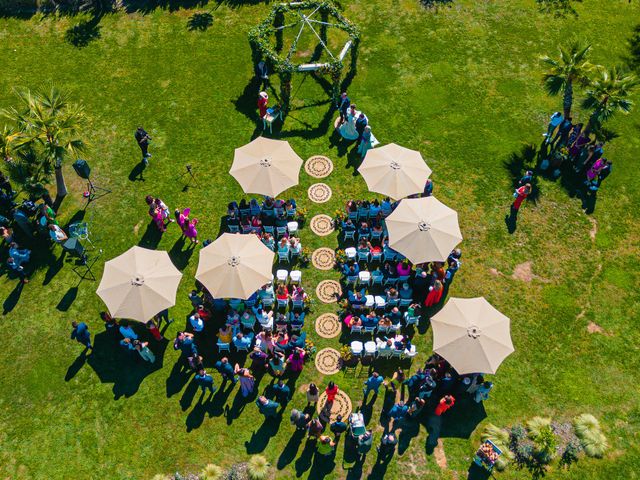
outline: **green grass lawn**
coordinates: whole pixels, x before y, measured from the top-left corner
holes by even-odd
[[[541,414],[567,420],[586,411],[599,417],[612,447],[603,460],[582,459],[568,470],[551,469],[547,478],[637,479],[640,471],[640,405],[637,386],[640,381],[639,213],[640,111],[613,119],[609,126],[621,135],[605,149],[615,168],[599,192],[595,213],[587,216],[561,181],[540,180],[540,198],[524,205],[515,234],[508,234],[504,219],[511,199],[513,177],[509,167],[522,159],[528,145],[538,146],[550,112],[561,109],[561,100],[547,98],[541,86],[540,54],[555,54],[558,44],[580,39],[593,43],[592,61],[608,65],[623,62],[630,51],[627,42],[640,18],[640,6],[623,0],[587,0],[577,5],[578,17],[559,18],[539,13],[533,0],[455,0],[450,7],[426,10],[415,0],[342,2],[346,16],[362,28],[357,74],[348,89],[351,97],[367,114],[378,140],[420,150],[433,170],[436,197],[459,212],[465,260],[449,295],[466,297],[483,296],[512,319],[512,336],[516,350],[499,369],[483,422],[507,426]],[[65,32],[81,18],[0,19],[0,108],[15,104],[14,87],[36,88],[53,81],[84,104],[91,119],[89,162],[98,181],[114,192],[90,205],[86,213],[96,245],[104,252],[94,271],[101,275],[103,263],[142,241],[148,222],[144,195],[160,195],[171,208],[190,206],[200,221],[201,238],[215,237],[228,201],[241,198],[242,190],[228,174],[235,148],[249,142],[256,127],[248,30],[267,14],[267,4],[209,3],[215,21],[206,31],[191,31],[186,27],[193,10],[161,10],[104,16],[88,45],[80,49],[65,41]],[[15,281],[2,277],[0,299],[4,300],[0,331],[6,345],[0,352],[0,477],[26,479],[150,478],[159,472],[198,471],[209,462],[229,466],[260,450],[274,466],[274,478],[320,478],[303,447],[288,444],[292,431],[287,416],[273,436],[252,435],[263,421],[252,403],[229,425],[221,409],[201,409],[170,373],[178,357],[169,344],[160,367],[142,379],[127,374],[125,366],[75,362],[81,347],[69,339],[71,319],[86,320],[95,335],[103,330],[98,314],[105,307],[95,293],[97,282],[80,283],[58,248],[39,254],[42,265],[21,292]],[[277,137],[286,139],[303,159],[315,154],[329,155],[336,167],[326,181],[334,191],[330,203],[311,205],[305,191],[314,181],[302,172],[299,186],[287,192],[312,214],[332,214],[350,198],[372,198],[345,152],[332,143],[327,93],[310,77],[293,76],[294,109]],[[425,449],[427,433],[423,426],[406,451],[392,460],[384,478],[465,478],[480,434],[443,437],[447,466],[443,471]],[[179,252],[177,228],[170,228],[156,247],[170,251],[185,272],[168,337],[184,325],[198,257]],[[153,137],[151,165],[141,182],[129,178],[140,156],[132,134],[141,122]],[[83,183],[66,166],[70,194],[62,206],[63,223],[81,210]],[[305,328],[319,347],[339,347],[338,339],[316,339],[312,319],[336,308],[316,302]],[[335,236],[315,237],[307,227],[301,232],[302,244],[312,249],[337,245]],[[361,379],[338,374],[332,377],[358,403]],[[302,281],[311,291],[322,278],[338,278],[336,272],[323,272],[306,269]],[[430,355],[431,331],[420,335],[414,369]],[[309,364],[296,385],[328,382]],[[530,261],[534,278],[528,282],[511,276],[518,266]],[[192,164],[198,183],[183,193],[185,164]],[[334,469],[326,478],[347,478],[340,447]],[[530,472],[510,467],[502,478],[530,478]],[[372,452],[363,468],[363,478],[369,477],[376,456]],[[371,423],[379,440],[379,399]],[[462,413],[458,433],[476,420]],[[303,394],[297,394],[288,408],[304,406]],[[605,333],[588,333],[588,323],[595,322]]]

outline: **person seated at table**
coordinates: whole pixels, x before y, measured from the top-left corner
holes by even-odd
[[[397,301],[399,298],[399,294],[397,290],[395,288],[391,287],[391,288],[386,289],[386,301],[387,303]]]
[[[254,333],[252,332],[247,333],[246,335],[239,331],[233,339],[233,343],[236,349],[250,349],[254,337]]]
[[[295,301],[305,301],[308,297],[302,286],[294,286],[293,288],[293,292],[291,296],[291,299]]]
[[[303,312],[299,312],[295,311],[297,312],[290,312],[289,316],[289,320],[290,324],[292,327],[301,328],[304,326],[304,321],[305,313]]]
[[[259,299],[268,298],[273,298],[274,296],[274,292],[273,285],[270,283],[264,285],[259,289],[257,293]]]
[[[276,327],[277,331],[286,330],[289,324],[286,315],[280,312],[279,311],[276,315],[274,323]]]
[[[239,325],[240,321],[240,316],[238,312],[232,309],[231,308],[229,312],[227,315],[226,324],[233,326],[231,327],[236,327]]]
[[[261,219],[263,227],[275,227],[275,218],[272,213],[273,213],[273,210],[271,210],[271,214],[263,210],[261,214]]]
[[[356,228],[351,219],[349,218],[348,218],[342,222],[341,227],[342,231],[345,232],[355,232]]]
[[[362,326],[362,320],[356,315],[353,314],[349,314],[345,316],[344,321],[344,322],[348,329],[354,326]]]
[[[401,260],[403,261],[398,262],[396,269],[399,277],[400,276],[409,276],[411,273],[411,263],[406,259]]]
[[[261,331],[255,337],[256,341],[256,345],[259,349],[266,353],[270,353],[274,350],[275,342],[270,331]]]
[[[262,227],[262,222],[259,216],[253,216],[251,219],[251,227],[254,229],[261,229]]]
[[[272,358],[269,361],[269,368],[272,375],[276,377],[279,377],[283,375],[285,371],[285,354],[279,351],[274,351]]]
[[[287,300],[290,298],[287,286],[283,284],[279,284],[276,291],[276,297],[277,299],[282,301]]]
[[[413,293],[413,289],[411,288],[410,287],[408,283],[403,283],[401,287],[398,292],[400,299],[405,299],[407,300],[412,299]]]
[[[399,309],[398,307],[393,307],[389,313],[387,314],[389,318],[393,325],[398,325],[401,321],[402,317],[402,313]]]
[[[386,263],[385,261],[383,268],[383,272],[385,279],[395,279],[399,276],[398,275],[397,271],[391,263],[387,261]]]
[[[359,317],[361,318],[363,327],[374,327],[378,325],[378,317],[375,311],[370,311],[366,316],[363,314]]]
[[[360,271],[360,268],[357,262],[353,261],[349,261],[349,263],[345,264],[343,268],[343,273],[345,277],[357,277]]]
[[[381,211],[381,206],[380,202],[376,199],[375,199],[370,203],[369,208],[369,218],[376,218]]]
[[[233,335],[233,330],[231,325],[227,324],[219,329],[217,336],[220,342],[223,343],[231,343]]]
[[[241,213],[242,212],[248,210],[249,210],[249,205],[246,200],[247,199],[242,198],[239,203],[239,205],[238,207]]]
[[[369,236],[371,231],[369,226],[367,222],[361,222],[359,227],[358,230],[358,235],[361,236],[365,236],[365,237]]]
[[[290,251],[290,245],[288,240],[286,237],[282,237],[278,243],[278,254],[287,255],[289,255]]]
[[[291,218],[291,217],[295,214],[297,207],[296,203],[294,199],[289,199],[289,200],[285,202],[285,210],[287,217]]]
[[[261,326],[262,329],[269,329],[269,330],[273,329],[273,311],[267,312],[261,308],[254,308],[254,313],[257,320]]]
[[[295,374],[299,373],[303,370],[305,353],[304,349],[299,347],[294,347],[293,352],[289,356],[286,362],[286,367]]]
[[[256,199],[252,198],[249,203],[249,207],[251,215],[254,216],[260,216],[260,215],[262,211],[260,205]]]
[[[364,306],[366,303],[365,293],[365,289],[361,289],[360,291],[354,291],[356,292],[350,291],[348,293],[348,300],[352,307],[360,308]]]
[[[239,214],[239,210],[238,203],[234,201],[233,201],[228,204],[227,209],[227,215],[229,216],[233,215],[237,218]]]
[[[286,331],[279,331],[277,336],[274,340],[274,351],[286,352],[288,348],[289,344],[289,337]]]
[[[301,333],[303,334],[297,335],[291,335],[288,346],[288,350],[292,350],[296,348],[302,349],[305,347],[306,343],[306,332]]]
[[[389,328],[393,326],[393,322],[391,320],[387,315],[382,315],[384,316],[381,316],[378,323],[379,327],[385,328]]]
[[[287,214],[282,213],[275,218],[275,227],[287,227],[288,221],[286,215]]]
[[[289,241],[290,249],[291,254],[296,255],[300,255],[302,251],[302,245],[300,240],[296,237],[290,237]]]
[[[63,231],[61,227],[53,223],[49,223],[48,227],[50,238],[56,243],[61,244],[65,242],[68,238],[67,234]]]

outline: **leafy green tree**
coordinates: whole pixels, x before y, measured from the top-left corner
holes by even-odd
[[[609,119],[617,112],[630,113],[633,103],[628,97],[639,84],[638,78],[634,75],[619,67],[613,67],[609,69],[599,68],[595,77],[591,79],[590,84],[586,92],[586,96],[582,103],[583,108],[587,109],[592,111],[587,128],[589,131],[597,129],[601,127],[602,123]]]
[[[548,56],[543,56],[541,60],[548,69],[543,78],[543,83],[549,95],[554,96],[559,95],[562,91],[563,97],[563,109],[565,118],[570,117],[573,103],[573,90],[574,82],[583,85],[588,85],[588,74],[595,68],[587,60],[591,46],[574,43],[569,49],[559,48],[559,59],[554,59]]]
[[[81,136],[86,123],[86,117],[82,106],[70,102],[67,95],[52,85],[47,91],[33,93],[29,90],[18,91],[19,106],[4,110],[3,114],[14,123],[15,131],[10,137],[9,143],[13,152],[24,154],[17,161],[17,166],[22,165],[24,175],[18,176],[17,181],[23,179],[28,182],[24,185],[28,190],[34,183],[48,182],[47,174],[53,169],[56,182],[56,205],[59,205],[67,194],[67,190],[62,169],[64,161],[69,156],[75,157],[86,149],[86,145]]]

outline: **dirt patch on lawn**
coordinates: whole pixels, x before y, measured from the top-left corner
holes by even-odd
[[[607,336],[611,336],[611,333],[608,332],[603,328],[594,322],[590,321],[587,327],[588,332],[592,334],[601,334]]]
[[[441,439],[438,439],[438,442],[434,450],[434,456],[437,464],[441,470],[447,470],[447,461],[443,446],[443,443]]]
[[[598,227],[597,220],[592,217],[587,217],[590,221],[592,224],[592,228],[590,229],[589,234],[592,240],[595,241],[596,236],[598,231]]]
[[[513,279],[519,280],[527,282],[531,282],[534,277],[532,270],[532,264],[531,260],[516,266],[512,275]]]

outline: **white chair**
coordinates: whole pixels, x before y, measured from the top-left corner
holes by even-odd
[[[374,341],[369,341],[365,342],[364,347],[365,355],[376,356],[377,351],[376,344]]]
[[[416,356],[417,354],[416,348],[415,345],[411,345],[410,349],[405,349],[404,353],[408,358],[412,358]]]
[[[288,270],[280,269],[276,271],[276,277],[277,281],[282,283],[286,283],[289,274]]]
[[[290,283],[299,285],[301,282],[302,272],[298,270],[292,270],[289,274]]]
[[[367,271],[360,271],[358,277],[358,284],[361,285],[369,285],[371,280],[371,273]]]
[[[346,255],[348,259],[355,259],[357,255],[357,250],[353,247],[349,247],[345,249],[345,255]]]
[[[350,348],[353,355],[360,356],[362,355],[364,347],[362,342],[358,341],[354,341],[350,343]]]
[[[287,223],[287,229],[290,235],[294,235],[298,230],[298,222],[294,221],[292,221]]]
[[[365,305],[367,308],[371,308],[374,307],[375,303],[375,297],[372,295],[366,295],[365,297],[366,301]]]
[[[376,308],[384,309],[386,306],[386,302],[384,297],[380,296],[375,296],[374,299],[375,304]]]
[[[350,327],[352,328],[351,329],[350,332],[351,334],[356,333],[362,333],[362,326],[354,325]]]

